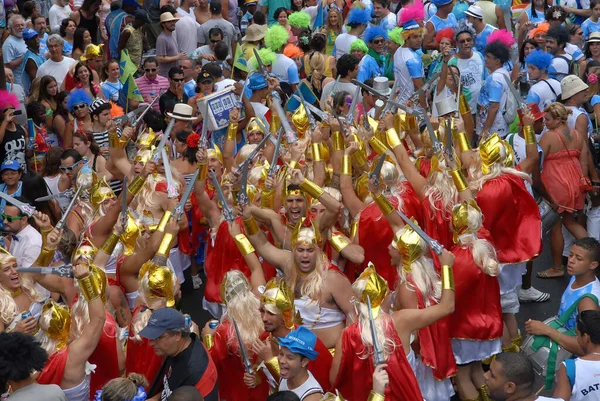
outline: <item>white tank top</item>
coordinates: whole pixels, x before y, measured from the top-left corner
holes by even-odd
[[[279,391],[284,391],[288,390],[293,392],[299,397],[301,401],[307,397],[312,394],[318,393],[323,394],[323,391],[321,387],[310,371],[308,371],[309,378],[301,385],[295,389],[289,389],[287,385],[287,379],[282,379],[279,387]]]
[[[571,401],[600,401],[600,361],[585,360],[577,358],[575,361],[575,378],[574,385],[572,389]]]

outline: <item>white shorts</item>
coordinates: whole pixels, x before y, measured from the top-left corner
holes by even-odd
[[[502,312],[505,313],[515,314],[519,312],[520,306],[518,296],[516,291],[512,292],[501,294],[501,302]]]

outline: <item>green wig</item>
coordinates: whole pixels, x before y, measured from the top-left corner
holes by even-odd
[[[405,45],[404,44],[404,38],[402,37],[402,33],[403,29],[400,27],[396,27],[389,31],[388,32],[388,36],[390,40],[401,46]]]
[[[273,25],[266,33],[264,39],[266,46],[274,52],[278,51],[288,42],[289,38],[289,32],[283,27],[279,25]]]
[[[359,39],[353,41],[350,47],[350,52],[354,51],[355,50],[359,50],[366,54],[367,52],[368,54],[368,48],[366,44],[363,40]]]
[[[258,51],[259,57],[266,67],[267,66],[272,65],[276,60],[276,54],[271,50],[267,48],[263,48]],[[258,62],[254,56],[252,56],[249,61],[249,64],[252,71],[256,71],[259,69]]]
[[[310,24],[311,18],[309,14],[305,12],[301,11],[297,12],[293,12],[288,18],[288,21],[291,26],[301,28],[310,28]]]

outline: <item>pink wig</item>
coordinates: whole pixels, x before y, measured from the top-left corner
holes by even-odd
[[[0,90],[0,110],[8,109],[8,108],[12,107],[16,109],[20,109],[20,103],[16,95],[12,93],[5,90]]]
[[[455,45],[454,36],[454,28],[445,28],[437,32],[435,37],[435,41],[438,47],[442,39],[447,39],[451,42],[453,47]]]
[[[406,22],[411,21],[409,20],[414,20],[421,23],[424,19],[425,14],[423,1],[417,0],[412,5],[408,5],[402,8],[402,10],[398,25],[401,26]]]
[[[510,48],[515,42],[515,38],[511,33],[504,29],[499,29],[494,31],[489,35],[487,41],[487,45],[493,42],[498,41],[506,46]]]

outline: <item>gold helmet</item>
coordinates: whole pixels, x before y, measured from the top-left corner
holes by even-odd
[[[148,130],[142,133],[138,138],[136,142],[136,146],[139,148],[151,148],[154,144],[155,146],[155,140],[157,139],[157,135],[154,132],[152,128],[148,128]]]
[[[298,135],[301,139],[304,138],[305,134],[310,128],[308,116],[304,107],[301,103],[300,105],[292,115],[292,121],[297,131]]]
[[[315,245],[320,248],[322,244],[322,239],[321,234],[316,223],[309,219],[302,217],[298,222],[294,228],[292,235],[292,248],[296,247],[299,243],[306,245]],[[312,235],[302,237],[305,239],[299,240],[300,232],[305,229],[310,230]]]
[[[512,148],[508,142],[501,139],[496,132],[480,144],[479,149],[479,153],[481,158],[482,168],[482,172],[485,174],[489,174],[492,166],[496,163],[502,163],[503,167],[514,167],[515,156]]]
[[[96,248],[90,240],[86,238],[80,244],[73,253],[72,258],[72,264],[75,264],[79,258],[84,258],[86,261],[91,262],[93,261],[96,255],[98,249]]]
[[[84,62],[91,58],[94,58],[103,56],[103,44],[98,45],[90,44],[86,46],[84,54],[80,56],[80,61]]]
[[[366,280],[366,284],[360,296],[360,300],[364,305],[368,305],[367,298],[369,298],[371,305],[373,316],[375,319],[379,314],[381,305],[389,292],[387,282],[376,272],[374,264],[370,262],[368,264],[368,268],[363,271],[357,280]]]
[[[282,314],[286,328],[291,330],[294,329],[295,308],[294,303],[294,296],[285,280],[273,278],[266,284],[264,291],[261,296],[261,303],[265,305],[269,305],[273,306]]]
[[[222,301],[227,304],[234,298],[239,294],[245,293],[251,291],[250,283],[246,277],[241,271],[237,270],[229,270],[226,274],[221,283],[220,288],[220,293]]]
[[[105,177],[99,179],[94,172],[93,175],[93,183],[90,189],[90,202],[92,207],[94,211],[98,210],[105,200],[117,198],[114,192],[107,182]]]
[[[174,283],[174,273],[172,269],[167,266],[159,266],[150,262],[151,263],[144,271],[141,281],[144,282],[144,278],[147,277],[147,287],[143,285],[139,287],[143,292],[145,297],[150,299],[155,298],[162,298],[166,299],[166,307],[173,307],[175,304],[175,300],[174,296],[175,292]]]
[[[136,242],[141,231],[142,231],[142,227],[138,223],[132,214],[129,211],[127,214],[128,217],[125,231],[120,235],[120,240],[123,245],[124,250],[124,254],[127,256],[133,254],[135,247]]]
[[[461,235],[466,234],[470,232],[469,221],[468,223],[469,211],[471,208],[475,209],[481,214],[481,210],[474,199],[469,199],[468,201],[464,201],[459,204],[455,205],[452,211],[452,217],[453,239],[454,243],[458,243],[458,239]]]
[[[49,319],[40,319],[40,328],[45,335],[51,339],[55,340],[57,343],[57,351],[63,348],[67,345],[71,323],[71,317],[69,309],[57,303],[50,298],[44,305],[42,309],[42,316],[49,315]],[[45,322],[48,322],[46,326]]]
[[[412,263],[425,254],[427,247],[425,242],[409,225],[405,225],[401,231],[403,232],[398,236],[395,237],[395,242],[402,259],[402,266],[406,272],[410,271]],[[415,224],[419,224],[413,219],[412,219]]]
[[[262,126],[257,122],[257,118],[256,117],[252,117],[249,121],[246,127],[246,130],[247,132],[258,131],[265,135],[265,131],[264,133]]]
[[[219,147],[218,147],[215,143],[214,148],[209,148],[207,149],[208,157],[213,157],[217,159],[218,159],[222,166],[223,164],[224,166],[223,156]]]

